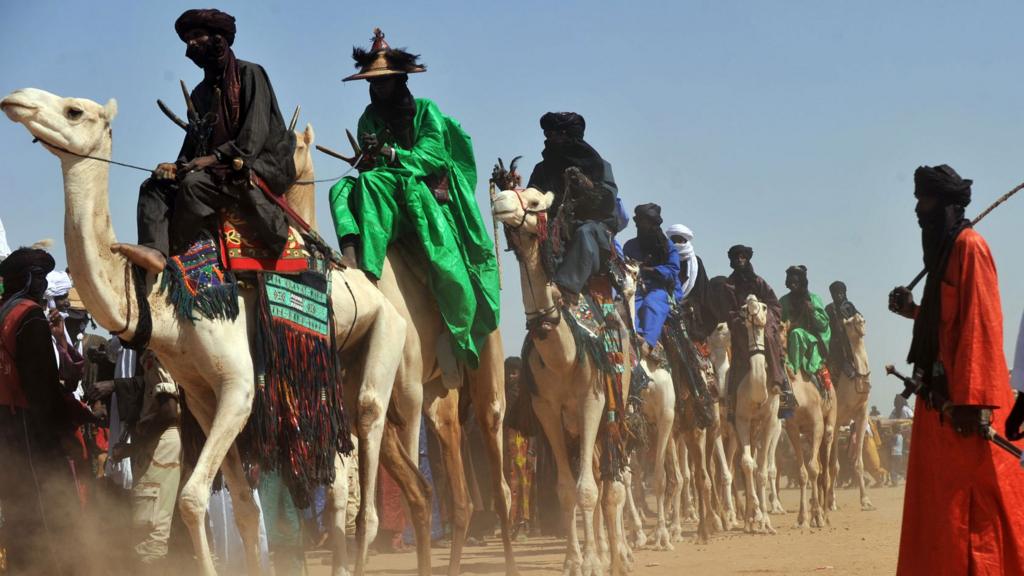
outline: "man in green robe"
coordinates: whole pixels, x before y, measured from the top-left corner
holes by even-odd
[[[782,320],[789,323],[787,342],[786,360],[788,367],[795,372],[801,371],[821,388],[823,381],[823,371],[828,353],[830,338],[829,318],[822,301],[818,295],[809,292],[806,266],[800,265],[787,268],[786,285],[791,291],[780,299],[782,310]]]
[[[499,326],[499,285],[496,256],[474,196],[477,175],[471,140],[455,120],[441,113],[435,102],[413,98],[407,86],[408,74],[426,71],[415,56],[389,47],[378,28],[370,52],[356,47],[352,53],[360,72],[344,80],[368,79],[371,100],[357,124],[363,151],[358,161],[359,176],[341,179],[330,191],[330,202],[335,227],[345,260],[379,279],[389,245],[396,241],[408,246],[414,255],[424,254],[428,263],[428,282],[452,339],[454,355],[473,368],[477,367],[481,342]]]

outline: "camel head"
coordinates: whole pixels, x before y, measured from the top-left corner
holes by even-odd
[[[307,123],[303,132],[295,131],[296,143],[293,157],[295,168],[296,180],[302,180],[311,179],[313,172],[313,167],[312,152],[315,135],[312,125]]]
[[[767,305],[759,301],[754,294],[748,295],[745,303],[741,308],[740,312],[749,327],[764,328],[767,323]]]
[[[496,194],[492,201],[492,212],[495,218],[508,228],[521,234],[528,234],[536,236],[539,232],[539,214],[545,213],[554,201],[554,194],[549,192],[545,193],[535,188],[528,188],[524,190],[504,190]]]
[[[718,324],[708,337],[708,341],[711,347],[719,349],[728,349],[731,345],[731,334],[727,322],[723,322]]]
[[[851,342],[854,342],[863,338],[866,333],[866,320],[859,312],[851,317],[843,320],[844,329]]]
[[[15,91],[0,100],[0,108],[12,121],[20,123],[36,138],[40,140],[51,152],[65,160],[73,157],[53,146],[82,155],[109,154],[112,131],[110,125],[117,113],[117,103],[112,98],[105,106],[84,98],[65,98],[33,87]]]

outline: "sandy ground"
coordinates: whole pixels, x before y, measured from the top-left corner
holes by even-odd
[[[872,489],[869,494],[878,510],[861,512],[856,490],[840,490],[839,495],[840,510],[830,514],[831,526],[823,529],[794,529],[798,492],[791,490],[782,491],[781,499],[791,512],[772,518],[777,535],[752,535],[737,531],[717,535],[706,546],[692,543],[693,525],[687,525],[689,540],[675,545],[675,551],[659,552],[648,550],[636,550],[633,574],[659,576],[677,575],[782,574],[885,575],[895,572],[904,487]],[[564,543],[550,538],[532,538],[515,545],[517,563],[522,575],[560,575],[564,552]],[[499,541],[490,541],[486,546],[467,547],[462,562],[462,574],[503,574],[505,569]],[[413,553],[397,554],[378,554],[370,558],[368,574],[413,575],[417,572]],[[328,558],[318,554],[309,558],[309,575],[329,575]],[[446,574],[448,551],[435,549],[433,553],[433,574]]]

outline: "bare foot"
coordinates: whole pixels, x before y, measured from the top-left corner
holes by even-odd
[[[166,265],[166,257],[161,253],[158,250],[144,246],[132,244],[117,243],[110,246],[111,252],[122,255],[134,264],[139,266],[148,271],[157,274],[162,273]]]

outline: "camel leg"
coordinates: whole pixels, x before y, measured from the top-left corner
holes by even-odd
[[[608,544],[611,551],[611,576],[624,576],[630,569],[632,554],[625,540],[623,513],[625,498],[625,485],[619,480],[607,480],[602,482],[603,486],[602,495],[602,505],[606,521],[608,537]]]
[[[722,504],[723,528],[726,532],[736,526],[736,514],[734,502],[732,496],[732,489],[733,477],[729,459],[725,449],[725,443],[723,438],[724,422],[719,426],[719,431],[714,440],[713,455],[717,462],[720,473],[721,483],[719,487],[719,497]]]
[[[258,576],[262,574],[259,545],[259,528],[261,511],[255,500],[253,492],[246,477],[239,452],[237,446],[233,445],[229,450],[221,467],[225,483],[230,491],[232,506],[234,512],[235,522],[242,540],[248,574]]]
[[[179,506],[183,519],[191,534],[201,573],[207,576],[215,576],[216,572],[210,552],[204,523],[214,478],[228,451],[250,414],[253,397],[252,367],[250,363],[247,370],[239,369],[238,373],[250,374],[249,379],[239,376],[226,376],[216,397],[212,420],[200,419],[204,409],[196,410],[197,419],[207,435],[207,440],[202,449],[195,466],[179,497]],[[200,397],[195,397],[190,406],[198,406],[205,401],[207,406],[211,405],[210,395],[205,394]],[[193,398],[193,394],[186,393],[188,398]],[[246,543],[247,549],[252,544]]]
[[[424,392],[425,409],[428,422],[437,436],[451,489],[451,521],[452,525],[451,552],[449,563],[449,575],[455,576],[459,574],[462,555],[470,519],[472,512],[466,480],[466,473],[462,455],[462,430],[459,420],[459,391],[446,389],[438,379],[426,384]]]
[[[666,516],[666,458],[675,422],[675,401],[674,390],[673,386],[667,386],[663,402],[656,415],[656,431],[657,435],[654,448],[654,490],[656,501],[657,523],[654,535],[654,549],[659,550],[673,550],[667,525]]]
[[[867,405],[865,404],[864,409],[860,410],[854,424],[855,439],[857,448],[854,459],[855,476],[858,486],[862,511],[876,510],[868,495],[866,489],[866,483],[864,477],[863,445],[866,433],[867,418],[866,411]]]
[[[745,487],[745,498],[744,529],[748,532],[753,532],[755,528],[754,524],[761,520],[755,516],[761,511],[755,495],[754,471],[756,464],[752,454],[751,441],[751,421],[748,417],[737,415],[735,427],[739,444],[742,448],[741,467],[743,471]]]
[[[809,471],[805,461],[799,427],[795,421],[799,416],[795,416],[787,420],[785,427],[791,445],[794,452],[794,457],[799,468],[799,474],[800,502],[797,520],[795,527],[800,529],[806,528],[808,524],[807,497],[807,484],[809,477]]]
[[[822,474],[820,462],[820,454],[823,432],[820,425],[815,427],[812,433],[812,440],[807,460],[808,481],[811,489],[811,526],[815,528],[821,528],[825,526],[825,515],[823,510],[821,489],[819,478]]]
[[[838,475],[838,458],[833,449],[836,437],[834,421],[829,419],[825,421],[821,442],[821,448],[820,459],[822,472],[821,473],[822,478],[820,484],[822,490],[821,499],[822,516],[825,524],[829,524],[829,512],[836,507],[834,486]]]
[[[699,520],[694,500],[695,493],[692,489],[693,483],[692,468],[690,462],[689,449],[685,437],[686,433],[680,433],[676,440],[677,450],[679,458],[679,464],[682,475],[682,485],[681,498],[683,521],[695,521]]]
[[[600,423],[604,413],[606,402],[604,391],[594,382],[582,382],[579,401],[580,459],[580,475],[577,481],[577,501],[583,513],[584,543],[583,553],[582,576],[592,576],[599,575],[603,572],[597,549],[598,544],[594,528],[594,516],[599,500],[598,488],[592,467],[584,464],[593,462]],[[612,564],[614,569],[617,554],[613,554]]]
[[[506,404],[505,394],[503,349],[500,332],[496,330],[487,339],[482,349],[479,370],[469,370],[469,391],[481,430],[485,432],[485,444],[490,462],[491,476],[495,497],[495,508],[501,523],[502,541],[505,558],[506,576],[514,576],[518,573],[513,552],[512,543],[511,491],[504,473],[504,418]]]
[[[349,477],[349,468],[353,463],[353,456],[337,454],[335,458],[335,480],[327,489],[327,503],[331,521],[331,528],[330,543],[332,554],[332,576],[349,576],[346,534],[348,506],[348,500],[350,488]]]
[[[380,462],[399,486],[408,506],[416,541],[418,574],[422,576],[431,576],[430,542],[431,503],[432,493],[429,485],[419,470],[418,465],[406,451],[399,431],[389,423],[384,429],[380,447]]]
[[[716,511],[712,505],[712,490],[710,477],[707,470],[706,445],[706,431],[696,428],[686,435],[691,453],[695,486],[698,498],[699,515],[698,536],[698,541],[703,543],[708,541],[715,527],[721,527],[721,521]]]
[[[716,444],[715,440],[718,435],[717,417],[715,423],[704,431],[704,439],[702,447],[705,456],[704,463],[709,481],[710,510],[714,513],[711,518],[714,531],[719,532],[723,530],[724,507],[722,503],[718,489],[720,483],[718,479],[718,462],[715,452]]]
[[[673,508],[672,521],[669,530],[669,543],[679,542],[683,540],[681,496],[684,482],[676,438],[670,436],[667,446],[667,470],[671,475],[671,492],[668,496]]]
[[[637,451],[630,455],[631,464],[623,471],[623,481],[626,487],[626,500],[625,505],[626,513],[632,522],[634,530],[634,535],[633,546],[638,549],[646,545],[646,535],[643,528],[643,524],[635,500],[635,496],[633,483],[634,475],[634,469],[638,469],[640,465],[634,466],[633,462],[639,461],[640,455]]]
[[[563,565],[563,576],[579,576],[582,568],[582,555],[579,542],[575,517],[576,501],[576,494],[561,418],[560,411],[543,399],[533,396],[532,401],[534,411],[547,439],[556,463],[557,472],[558,494],[563,513],[563,525],[567,531],[566,546],[566,554]]]
[[[778,473],[776,455],[778,443],[781,439],[782,431],[782,421],[773,415],[769,421],[769,432],[771,441],[768,445],[768,450],[766,463],[768,476],[768,509],[771,514],[781,515],[787,513],[781,502],[778,491]],[[773,405],[779,403],[776,401],[772,401]]]

